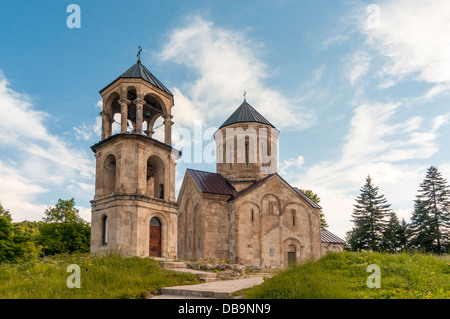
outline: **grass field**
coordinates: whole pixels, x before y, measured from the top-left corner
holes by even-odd
[[[326,299],[331,298],[345,299],[360,298],[429,298],[450,299],[450,257],[439,257],[431,255],[413,254],[345,253],[331,253],[317,261],[312,261],[276,272],[272,278],[267,278],[263,284],[237,293],[243,298],[265,299],[310,298]],[[46,299],[105,298],[109,299],[120,298],[145,298],[149,291],[158,291],[161,287],[200,283],[198,277],[194,275],[177,273],[161,269],[156,261],[146,258],[125,258],[113,255],[107,256],[93,256],[89,254],[64,254],[44,258],[42,260],[20,264],[0,264],[0,298],[39,298]],[[372,274],[367,272],[367,267],[372,264],[379,265],[381,272],[381,288],[367,288],[367,278]],[[80,265],[80,280],[81,288],[67,288],[67,279],[72,273],[67,271],[67,267],[72,264]]]
[[[176,273],[161,269],[156,261],[146,258],[125,258],[117,256],[93,256],[89,254],[64,254],[47,257],[39,261],[29,262],[22,264],[0,264],[0,298],[19,298],[23,299],[38,298],[47,299],[104,298],[108,299],[123,298],[145,298],[148,291],[157,290],[163,287],[188,284],[195,284],[200,282],[196,275]],[[77,264],[80,268],[80,288],[67,288],[67,279],[73,272],[67,272],[67,267],[71,264]]]
[[[273,278],[267,278],[263,284],[238,292],[243,298],[266,299],[351,299],[355,298],[386,299],[396,298],[407,299],[450,299],[450,257],[439,257],[430,255],[401,253],[397,254],[369,253],[331,253],[317,261],[294,266],[286,270],[279,271]],[[367,288],[367,279],[372,273],[367,272],[367,267],[372,264],[379,265],[381,275],[380,288]]]

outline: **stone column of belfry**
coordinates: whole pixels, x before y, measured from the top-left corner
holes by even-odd
[[[145,121],[147,124],[147,129],[144,133],[149,137],[151,137],[154,132],[151,130],[150,129],[150,119],[146,119]]]
[[[165,133],[165,144],[170,145],[172,144],[171,135],[171,128],[174,123],[174,122],[170,120],[174,117],[172,115],[168,115],[164,117]]]
[[[102,111],[101,110],[100,114],[102,117],[102,134],[101,139],[103,140],[109,137],[108,130],[108,114],[106,112]]]
[[[120,104],[121,108],[121,133],[126,133],[127,131],[128,110],[128,106],[130,103],[131,102],[126,99],[122,98],[117,102]]]
[[[145,103],[145,101],[139,98],[138,98],[133,101],[133,102],[136,106],[136,133],[138,134],[142,134],[143,132],[142,127],[143,129],[143,106]]]

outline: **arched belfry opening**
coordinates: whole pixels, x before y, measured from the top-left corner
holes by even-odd
[[[165,199],[165,166],[163,161],[156,155],[153,155],[149,157],[147,161],[146,195],[155,198],[161,199]]]
[[[92,222],[91,253],[114,249],[122,254],[138,256],[160,256],[166,258],[177,258],[177,237],[169,238],[161,236],[161,222],[163,222],[164,234],[176,234],[178,214],[175,197],[175,161],[181,153],[172,148],[171,131],[173,125],[171,112],[174,105],[173,94],[139,61],[99,92],[102,97],[102,133],[101,140],[91,147],[96,156],[96,181],[95,196],[92,202]],[[105,223],[101,216],[108,216],[109,230],[108,245],[104,245],[103,235]],[[147,220],[150,216],[159,216],[149,224],[138,221]],[[159,244],[152,245],[152,239],[159,238]],[[165,242],[161,247],[161,237]]]
[[[143,114],[145,125],[145,130],[143,131],[146,136],[151,137],[160,141],[163,142],[165,141],[165,136],[164,120],[167,116],[160,101],[158,101],[152,94],[147,94],[144,98],[145,103],[144,107]],[[162,120],[162,124],[160,123]]]

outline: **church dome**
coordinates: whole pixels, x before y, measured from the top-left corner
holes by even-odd
[[[147,68],[142,64],[139,59],[136,64],[135,64],[126,71],[112,82],[100,91],[101,93],[113,84],[120,79],[141,79],[151,84],[164,92],[169,94],[169,95],[173,96],[173,95]]]
[[[273,125],[249,104],[245,100],[236,110],[219,128],[220,129],[227,126],[238,123],[248,123],[250,122],[263,124],[268,125],[274,128],[276,127]]]

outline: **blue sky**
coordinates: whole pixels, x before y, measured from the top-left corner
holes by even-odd
[[[14,220],[41,220],[46,206],[55,204],[59,198],[75,198],[83,218],[90,221],[90,202],[93,196],[95,162],[90,146],[99,141],[99,91],[135,63],[138,44],[143,48],[141,60],[175,95],[174,128],[192,128],[195,121],[201,120],[204,128],[217,127],[241,104],[243,91],[247,91],[247,101],[279,129],[279,173],[292,185],[318,192],[331,231],[342,237],[352,226],[350,219],[355,198],[369,173],[400,217],[409,218],[415,196],[428,166],[437,165],[446,178],[450,178],[450,110],[449,103],[450,81],[450,5],[447,0],[315,1],[19,1],[4,0],[0,5],[0,202],[12,212]],[[79,5],[81,12],[81,28],[68,28],[66,7],[73,3]],[[215,165],[210,163],[182,163],[177,165],[177,188],[187,167],[215,171]],[[203,146],[212,141],[204,139]]]

